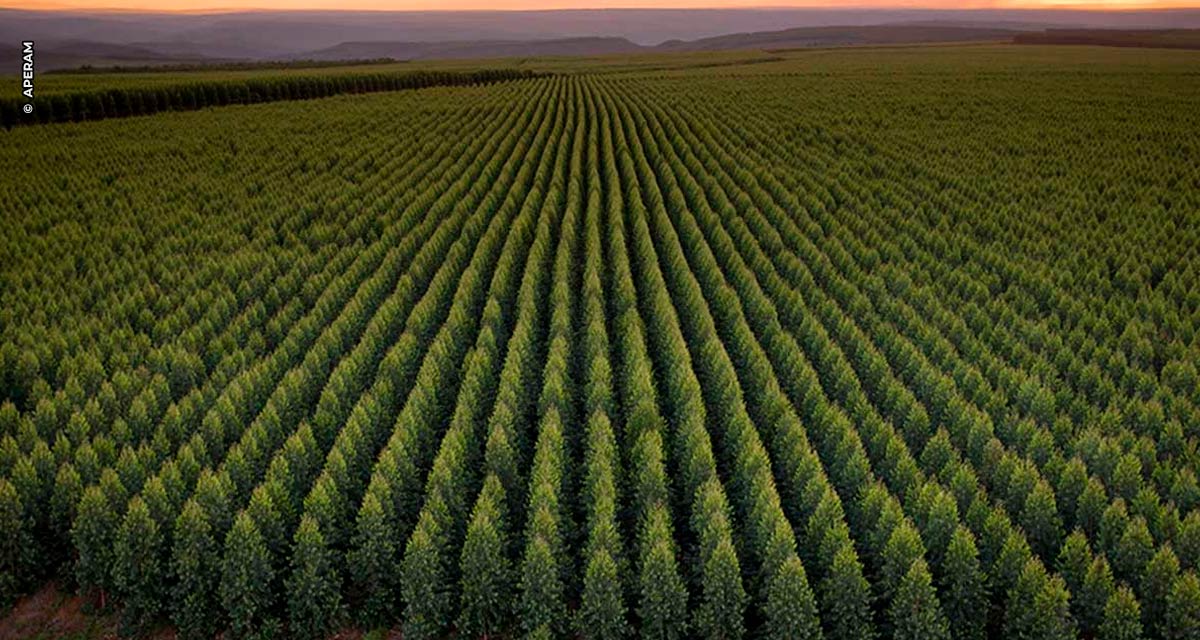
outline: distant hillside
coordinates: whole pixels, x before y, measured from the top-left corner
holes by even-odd
[[[309,49],[274,49],[267,55],[246,29],[247,22],[243,18],[168,37],[162,33],[147,34],[158,38],[119,43],[77,38],[38,40],[37,58],[40,70],[52,70],[82,67],[112,67],[165,66],[180,68],[270,61],[282,64],[300,60],[320,62],[385,59],[406,60],[513,58],[526,57],[615,55],[635,53],[690,52],[737,50],[779,50],[815,47],[910,44],[979,41],[1009,41],[1021,44],[1073,44],[1200,49],[1200,29],[1118,29],[1046,28],[1045,23],[1000,21],[990,26],[979,20],[961,23],[943,20],[917,21],[870,25],[809,26],[774,30],[741,32],[694,39],[671,39],[650,46],[622,36],[448,38],[443,40],[355,39]],[[0,46],[0,54],[9,59],[10,45]],[[337,31],[324,29],[324,38]],[[0,9],[0,16],[14,14]]]
[[[641,46],[624,38],[596,37],[517,41],[387,42],[348,42],[331,47],[301,54],[305,58],[324,60],[383,57],[404,60],[572,55],[581,56],[630,53],[689,52],[752,49],[778,49],[825,46],[997,40],[1009,40],[1017,31],[1006,29],[905,24],[899,25],[813,27],[733,34],[689,41],[673,40],[654,46]]]
[[[919,23],[961,27],[1002,28],[1056,28],[1155,29],[1200,28],[1200,10],[1163,10],[1117,11],[998,9],[951,10],[953,9],[805,8],[689,9],[610,9],[515,11],[270,11],[260,10],[190,13],[141,11],[34,11],[0,8],[0,43],[9,44],[33,39],[43,46],[70,41],[88,41],[140,46],[177,55],[248,59],[278,59],[353,42],[517,42],[581,38],[622,38],[646,47],[669,41],[690,41],[735,33],[751,33],[798,28]]]
[[[313,60],[332,60],[382,58],[390,58],[401,60],[484,58],[535,56],[579,56],[630,53],[648,49],[635,44],[624,38],[587,37],[546,40],[516,41],[386,42],[348,42],[302,55]]]
[[[1137,30],[1081,29],[1048,29],[1039,33],[1022,33],[1014,36],[1013,41],[1018,44],[1053,44],[1159,48],[1190,49],[1200,49],[1200,29]]]
[[[36,41],[35,56],[38,70],[45,71],[92,66],[190,65],[201,65],[228,62],[232,59],[164,51],[144,46],[119,44],[82,40],[70,40],[51,43]],[[0,55],[7,59],[14,59],[9,52],[19,48],[0,47]]]
[[[764,32],[734,34],[702,39],[689,42],[671,42],[660,45],[660,49],[687,51],[704,51],[738,49],[778,49],[825,46],[916,43],[991,40],[1005,40],[1013,36],[1015,31],[1008,29],[949,26],[902,25],[808,27]]]
[[[900,24],[896,25],[810,27],[740,33],[693,40],[670,40],[654,46],[641,45],[622,37],[584,37],[541,39],[497,39],[430,41],[400,41],[380,40],[348,41],[328,47],[276,56],[272,60],[300,60],[323,61],[386,59],[400,60],[475,59],[521,57],[614,55],[636,53],[689,52],[754,49],[778,49],[848,45],[894,44],[991,40],[1009,40],[1017,31],[1007,29],[937,25]],[[198,54],[204,49],[194,44],[149,42],[127,45],[75,40],[38,46],[39,68],[50,70],[85,65],[96,67],[106,66],[165,65],[176,67],[207,63],[220,64],[263,59],[250,56],[231,56],[227,58],[207,58]]]

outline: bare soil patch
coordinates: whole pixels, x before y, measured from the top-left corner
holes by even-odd
[[[108,638],[117,636],[115,617],[110,615],[89,615],[84,613],[84,599],[71,593],[60,590],[57,583],[51,582],[34,593],[19,600],[0,618],[0,638],[49,640],[64,638]]]

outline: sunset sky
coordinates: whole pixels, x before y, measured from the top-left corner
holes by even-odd
[[[91,9],[189,11],[187,12],[254,9],[410,10],[494,10],[606,8],[736,8],[759,7],[916,8],[952,9],[1021,9],[1149,9],[1195,7],[1200,6],[1200,0],[883,0],[865,2],[858,0],[843,2],[832,0],[821,1],[787,0],[26,0],[16,4],[0,0],[0,6],[25,9]]]

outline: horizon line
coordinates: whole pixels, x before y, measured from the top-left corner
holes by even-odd
[[[537,8],[478,8],[414,9],[299,7],[291,8],[256,7],[215,7],[168,9],[123,7],[119,6],[104,7],[58,6],[32,8],[0,5],[0,11],[39,13],[94,13],[184,15],[213,15],[243,13],[298,13],[363,14],[496,13],[552,13],[614,11],[780,11],[797,10],[891,11],[981,12],[990,11],[1021,12],[1133,13],[1166,12],[1200,10],[1200,4],[1161,6],[1136,6],[1139,0],[1134,0],[1133,6],[1113,6],[1109,3],[1091,3],[1062,0],[1041,5],[1005,5],[983,0],[980,5],[948,7],[900,2],[893,4],[839,4],[834,2],[790,5],[753,4],[724,6],[679,6],[667,4],[658,6],[592,6]]]

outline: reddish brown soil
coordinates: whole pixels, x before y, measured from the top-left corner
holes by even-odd
[[[7,612],[0,612],[0,640],[119,640],[117,615],[113,614],[96,615],[84,613],[84,599],[71,593],[61,591],[56,583],[51,582],[38,591],[19,600]],[[375,640],[402,640],[401,632],[397,629],[381,634],[368,635],[362,629],[346,628],[335,633],[329,640],[361,640],[365,637]],[[175,629],[165,626],[150,633],[138,636],[139,640],[175,640]]]
[[[49,583],[38,591],[17,601],[13,606],[0,620],[0,638],[48,640],[62,638],[99,638],[116,637],[116,624],[111,616],[86,615],[83,611],[84,599],[72,594],[60,591],[55,583]]]

